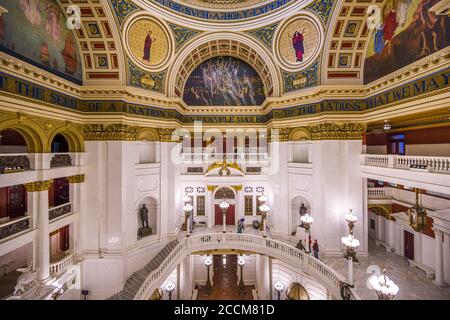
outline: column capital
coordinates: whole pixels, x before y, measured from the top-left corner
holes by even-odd
[[[24,184],[25,190],[28,192],[35,192],[48,191],[51,187],[53,184],[53,180],[47,180],[45,181],[40,181],[28,183]]]
[[[366,130],[366,125],[362,123],[353,123],[350,122],[346,123],[322,123],[317,125],[313,125],[308,128],[311,134],[311,139],[314,140],[362,140],[364,134]]]
[[[73,184],[80,183],[84,183],[85,181],[85,174],[81,174],[79,175],[69,176],[68,179],[69,183]]]

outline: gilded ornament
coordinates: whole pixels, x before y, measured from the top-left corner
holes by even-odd
[[[140,127],[133,127],[128,125],[122,124],[88,124],[83,127],[83,136],[86,141],[106,141],[110,140],[137,141]]]
[[[74,184],[78,183],[82,183],[85,182],[85,174],[80,174],[82,175],[76,175],[68,177],[68,179],[69,183]]]
[[[273,128],[269,130],[268,141],[269,143],[274,142],[285,142],[289,141],[289,136],[292,129],[290,128]]]
[[[310,131],[312,140],[362,140],[364,134],[366,129],[365,125],[361,123],[322,123],[318,125],[311,126],[307,129]]]
[[[243,185],[232,185],[231,187],[236,191],[242,191],[243,187]]]
[[[53,184],[53,180],[47,180],[45,181],[40,181],[28,183],[24,184],[25,190],[28,192],[35,192],[48,191],[51,187]]]
[[[207,190],[211,192],[213,192],[219,187],[216,185],[207,185]]]

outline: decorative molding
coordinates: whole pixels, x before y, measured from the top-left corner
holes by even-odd
[[[169,27],[170,27],[174,36],[175,42],[175,47],[176,51],[192,38],[196,36],[202,32],[198,31],[197,31],[183,27],[170,23],[169,22]]]
[[[280,23],[276,23],[276,24],[259,29],[247,32],[251,35],[255,37],[265,44],[267,47],[271,49],[273,45],[273,41],[275,32],[279,24]]]
[[[85,181],[85,174],[81,174],[79,175],[70,176],[66,179],[68,179],[69,183],[73,184],[84,183]]]
[[[172,139],[172,135],[175,129],[163,128],[158,128],[158,134],[159,142],[179,142],[179,139],[175,140]]]
[[[335,0],[316,0],[315,2],[309,5],[309,6],[305,8],[308,9],[314,12],[321,17],[322,20],[325,26],[328,22],[331,17],[331,12],[335,3]]]
[[[53,180],[47,180],[45,181],[40,181],[28,183],[24,184],[25,190],[28,192],[35,192],[48,191],[51,187],[53,184]]]
[[[211,192],[214,192],[218,187],[218,185],[207,185],[207,190]]]
[[[294,73],[282,72],[282,76],[284,85],[284,92],[288,93],[289,92],[310,87],[317,86],[319,83],[320,77],[319,58],[313,64],[306,69],[298,73]]]
[[[123,124],[87,124],[89,125],[84,125],[82,129],[84,138],[87,141],[111,141],[115,140],[132,141],[137,141],[139,133],[140,128],[127,125]]]
[[[232,185],[231,187],[236,191],[238,192],[243,190],[243,185]]]
[[[311,126],[307,129],[310,131],[312,140],[362,140],[366,129],[366,125],[361,123],[322,123],[318,125]]]
[[[276,142],[285,142],[289,141],[289,137],[292,130],[292,128],[273,128],[269,130],[268,141],[269,143]]]
[[[128,84],[131,86],[153,91],[160,93],[164,93],[164,83],[165,79],[166,71],[159,72],[157,73],[153,73],[147,72],[141,69],[137,66],[130,60],[128,60]]]

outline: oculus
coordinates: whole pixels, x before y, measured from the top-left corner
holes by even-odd
[[[266,98],[264,86],[258,73],[247,63],[237,58],[220,56],[209,59],[196,67],[187,80],[184,89],[184,102],[190,106],[254,106],[261,105]]]
[[[323,33],[321,23],[316,20],[315,17],[306,14],[291,18],[284,23],[276,34],[275,47],[274,46],[275,55],[279,61],[282,68],[288,71],[298,71],[304,68],[314,61],[319,54],[323,39],[322,37]]]

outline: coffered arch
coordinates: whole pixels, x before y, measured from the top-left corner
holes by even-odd
[[[174,62],[169,71],[166,80],[166,85],[169,97],[182,97],[185,83],[193,70],[204,61],[217,56],[230,56],[238,58],[246,62],[256,70],[262,79],[265,89],[267,97],[279,97],[281,92],[281,75],[270,54],[258,42],[246,35],[233,33],[211,33],[205,35],[197,36],[175,57]]]

